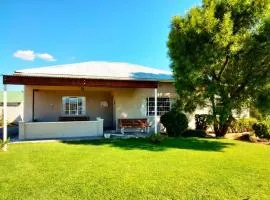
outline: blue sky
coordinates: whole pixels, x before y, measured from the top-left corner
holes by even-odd
[[[156,68],[169,70],[169,59],[167,55],[167,50],[166,43],[168,35],[171,17],[175,15],[182,15],[192,6],[200,4],[200,0],[116,0],[64,0],[66,1],[54,0],[41,1],[37,0],[1,0],[0,5],[1,10],[0,15],[0,25],[1,29],[0,40],[0,74],[11,74],[14,70],[32,67],[36,67],[87,61],[111,61],[126,62],[148,66]],[[22,89],[18,87],[13,87],[16,89]]]

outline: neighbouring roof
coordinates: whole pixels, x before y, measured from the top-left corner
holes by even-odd
[[[173,80],[171,71],[169,71],[147,67],[133,64],[117,62],[113,62],[91,61],[93,62],[88,62],[69,64],[44,67],[27,69],[14,71],[14,75],[28,76],[47,77],[54,77],[77,78],[102,79],[115,80],[148,80],[169,81]]]
[[[23,92],[21,91],[11,91],[7,92],[7,102],[10,103],[18,103],[23,101]],[[4,102],[3,101],[3,94],[1,91],[0,96],[0,103]]]

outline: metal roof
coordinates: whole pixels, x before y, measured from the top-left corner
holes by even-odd
[[[173,81],[172,73],[169,71],[147,67],[133,64],[118,62],[91,61],[91,62],[76,63],[72,64],[59,65],[44,67],[26,69],[22,70],[18,70],[14,72],[14,75],[45,77],[54,77],[77,78],[100,79],[117,80],[146,80],[169,81]]]

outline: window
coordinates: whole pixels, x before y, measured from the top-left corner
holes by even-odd
[[[63,114],[66,115],[85,115],[85,97],[64,97],[62,98],[63,106]]]
[[[157,115],[160,116],[164,114],[169,111],[170,111],[171,105],[170,99],[168,98],[157,98]],[[154,97],[150,97],[148,98],[147,99],[147,116],[154,116],[155,114],[155,99]]]

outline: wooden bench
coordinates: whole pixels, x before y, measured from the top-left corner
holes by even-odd
[[[138,128],[148,133],[149,132],[149,128],[150,126],[148,122],[147,118],[127,118],[123,119],[118,119],[118,124],[122,134],[124,134],[124,130],[127,128]]]
[[[87,116],[63,116],[59,117],[58,121],[89,121],[89,117]]]

